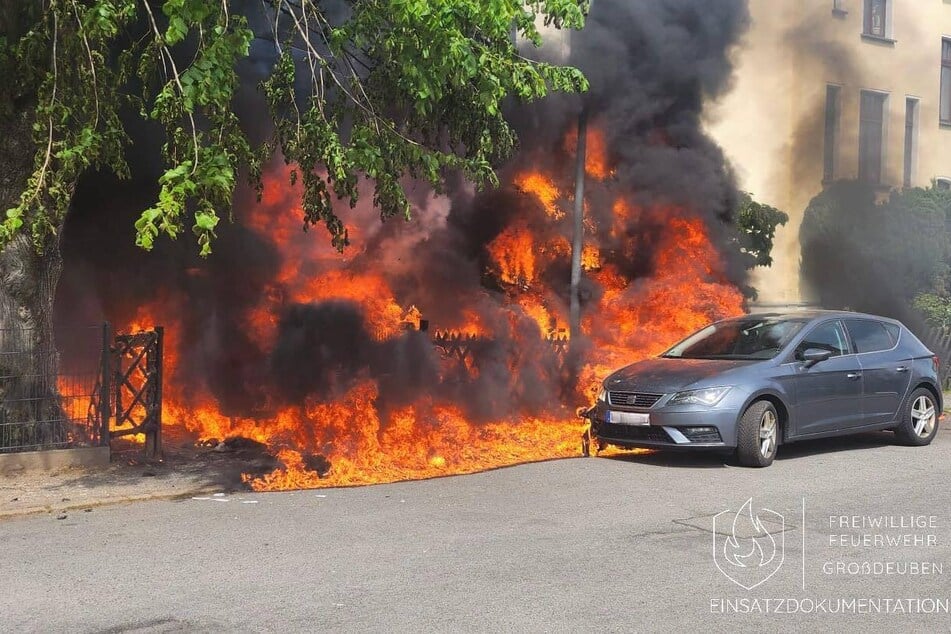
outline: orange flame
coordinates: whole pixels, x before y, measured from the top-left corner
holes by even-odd
[[[527,225],[516,225],[507,228],[496,237],[486,248],[499,270],[499,276],[502,282],[518,286],[530,286],[535,279],[536,271],[535,248],[534,237]]]
[[[582,425],[567,408],[543,416],[517,411],[491,422],[471,422],[460,407],[428,395],[393,410],[378,406],[379,386],[369,374],[344,390],[343,395],[326,402],[309,401],[290,406],[277,405],[251,378],[245,388],[258,402],[254,410],[235,417],[222,411],[207,385],[195,384],[180,373],[179,344],[182,327],[174,298],[163,298],[143,308],[127,330],[160,323],[166,326],[165,422],[204,440],[241,436],[266,444],[283,466],[263,476],[245,475],[245,482],[256,491],[368,484],[467,473],[518,463],[578,455]],[[664,228],[658,243],[651,245],[653,273],[631,282],[589,234],[582,256],[582,267],[602,291],[597,304],[586,310],[582,328],[594,351],[581,371],[581,383],[593,395],[604,376],[615,368],[656,354],[711,320],[743,312],[743,295],[725,280],[724,267],[702,220],[679,208],[641,209],[620,195],[612,206],[612,223],[606,232],[628,259],[642,247],[636,236],[626,235],[642,216],[658,219]],[[246,225],[280,252],[282,264],[263,295],[242,316],[253,344],[265,351],[273,347],[284,305],[344,299],[361,307],[372,338],[385,342],[418,327],[427,313],[426,306],[402,306],[387,277],[387,264],[351,266],[349,260],[300,230],[299,192],[280,183],[286,174],[269,175],[261,204],[248,213]],[[517,187],[538,199],[545,212],[543,229],[526,218],[515,219],[485,247],[488,262],[505,291],[500,310],[512,325],[520,319],[536,324],[539,337],[563,335],[567,330],[567,310],[559,290],[548,287],[542,275],[551,264],[570,257],[570,244],[557,223],[568,221],[557,203],[564,197],[552,177],[540,172],[526,172],[514,178]],[[475,298],[459,297],[458,322],[438,325],[489,339],[499,324],[488,326]],[[603,133],[596,128],[589,131],[587,172],[598,181],[609,179],[612,170]],[[588,209],[585,231],[595,234],[594,219]],[[466,371],[475,378],[480,370],[466,360]],[[356,226],[350,236],[357,245],[362,231]],[[565,147],[573,152],[574,142],[569,133]],[[508,363],[517,372],[517,359]]]
[[[558,207],[557,202],[562,195],[552,179],[539,172],[528,172],[515,177],[515,185],[524,192],[532,194],[541,202],[548,216],[555,220],[559,220],[565,216],[565,211]]]
[[[588,129],[586,140],[585,170],[588,176],[602,182],[612,177],[614,172],[609,162],[606,138],[601,128],[595,126]],[[577,128],[573,128],[565,135],[564,146],[567,153],[572,155],[576,152],[578,137]]]

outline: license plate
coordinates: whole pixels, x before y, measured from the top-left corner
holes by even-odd
[[[650,425],[650,418],[649,414],[643,413],[608,411],[606,417],[606,422],[614,424],[629,425],[646,426]]]

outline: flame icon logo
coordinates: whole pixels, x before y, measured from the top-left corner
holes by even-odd
[[[752,507],[752,498],[749,498],[734,517],[732,533],[724,543],[724,557],[726,561],[735,566],[742,567],[755,566],[759,567],[768,565],[776,556],[777,549],[775,540],[763,525],[759,517],[754,515]],[[752,534],[749,538],[740,537],[745,534]]]
[[[750,590],[762,584],[776,573],[782,565],[784,557],[784,541],[785,521],[783,515],[768,509],[754,509],[753,498],[749,498],[735,513],[729,509],[714,516],[714,561],[722,574],[745,589]]]

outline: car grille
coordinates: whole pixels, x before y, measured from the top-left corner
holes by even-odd
[[[596,435],[613,440],[648,441],[666,443],[672,443],[671,437],[660,427],[622,425],[607,423],[600,423],[597,429]]]
[[[662,398],[662,394],[639,393],[631,392],[609,392],[608,396],[610,405],[615,406],[624,406],[631,407],[648,408],[652,407]]]

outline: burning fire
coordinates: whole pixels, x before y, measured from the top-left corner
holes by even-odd
[[[225,411],[209,385],[193,381],[177,300],[167,297],[145,308],[129,328],[158,322],[166,326],[165,424],[178,427],[203,440],[243,437],[265,444],[284,466],[264,475],[245,475],[246,483],[255,490],[278,490],[378,483],[474,472],[506,465],[578,455],[582,424],[573,415],[577,392],[560,399],[534,400],[526,375],[553,395],[560,392],[549,337],[564,338],[567,329],[566,284],[549,271],[568,271],[570,216],[559,206],[570,200],[571,187],[559,186],[555,175],[526,170],[513,178],[514,187],[537,205],[537,210],[513,218],[482,248],[487,274],[497,286],[444,298],[454,317],[432,325],[474,336],[473,342],[508,341],[500,359],[509,376],[489,377],[472,355],[461,364],[451,354],[437,355],[439,375],[432,378],[433,388],[410,394],[409,402],[385,403],[383,382],[400,378],[401,372],[377,373],[359,367],[337,380],[339,359],[326,351],[318,330],[311,345],[305,329],[296,352],[327,361],[314,381],[327,384],[292,402],[253,376],[244,376],[240,388],[254,404],[239,411]],[[710,320],[742,313],[743,297],[726,279],[723,264],[703,220],[682,208],[657,206],[646,210],[630,202],[630,192],[610,192],[612,169],[603,135],[596,129],[589,132],[587,173],[615,199],[609,210],[587,209],[583,267],[599,294],[588,298],[582,327],[591,344],[580,378],[581,391],[589,398],[608,371],[658,353]],[[300,194],[287,185],[284,172],[269,175],[262,202],[245,216],[242,223],[281,255],[280,268],[241,317],[251,343],[267,358],[279,346],[289,306],[357,306],[371,345],[410,345],[435,307],[404,302],[392,281],[410,265],[402,261],[370,262],[361,251],[379,219],[359,219],[350,231],[354,249],[341,256],[315,236],[302,234],[295,206]],[[521,405],[501,415],[477,418],[459,400],[489,379],[508,383],[504,396]],[[649,271],[633,275],[626,264],[638,258],[649,262]],[[636,230],[646,218],[655,228],[650,244]],[[575,140],[568,134],[564,147],[573,148]]]
[[[515,182],[516,187],[537,197],[542,204],[546,213],[554,220],[559,220],[565,217],[565,211],[559,207],[558,203],[561,193],[553,181],[545,175],[538,172],[527,172],[516,177]]]
[[[494,240],[488,245],[487,249],[498,268],[500,280],[506,284],[528,287],[536,280],[536,249],[535,238],[527,225],[516,225],[507,228]]]
[[[610,164],[605,136],[600,128],[589,129],[586,139],[586,145],[585,170],[588,176],[602,182],[611,177],[614,171]],[[567,154],[573,154],[577,145],[578,133],[576,129],[572,129],[565,137],[564,147]]]

